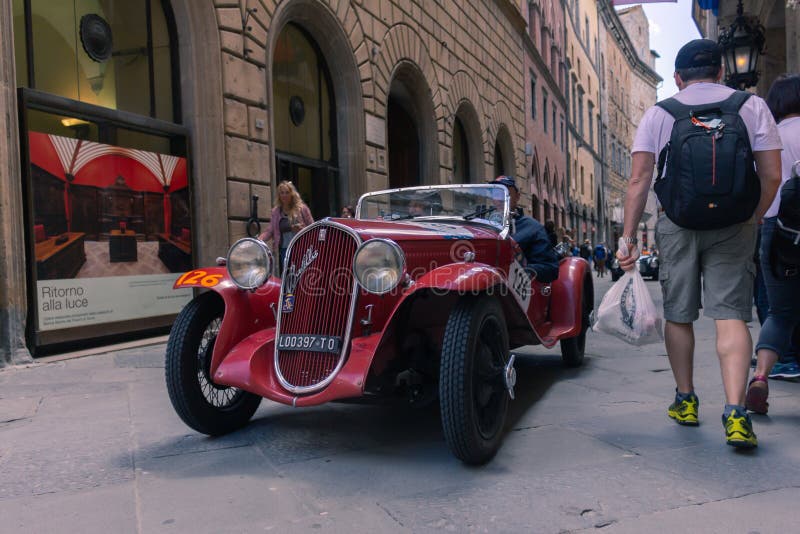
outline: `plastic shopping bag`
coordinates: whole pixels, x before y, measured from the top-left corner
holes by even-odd
[[[663,341],[662,314],[655,306],[644,281],[638,270],[634,269],[625,273],[609,290],[603,298],[597,311],[593,330],[613,335],[632,345],[644,345]],[[628,248],[621,239],[618,247],[626,254]]]

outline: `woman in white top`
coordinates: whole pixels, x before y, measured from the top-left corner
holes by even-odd
[[[756,347],[757,355],[757,365],[746,396],[746,408],[756,413],[766,414],[768,406],[767,400],[768,392],[767,378],[779,357],[786,355],[791,346],[793,333],[800,323],[800,274],[792,277],[777,276],[770,263],[770,251],[776,226],[781,197],[780,190],[765,215],[761,232],[760,262],[766,285],[769,304],[768,316],[762,327]],[[783,145],[782,158],[782,187],[792,175],[793,168],[800,159],[800,75],[782,76],[775,81],[769,91],[766,101],[777,123]]]

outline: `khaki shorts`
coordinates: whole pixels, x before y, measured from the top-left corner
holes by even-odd
[[[699,318],[699,308],[704,308],[704,315],[717,320],[736,319],[748,322],[752,320],[753,292],[755,269],[753,258],[755,248],[757,226],[753,220],[717,230],[691,230],[677,226],[662,213],[658,217],[655,236],[660,262],[659,277],[663,295],[665,320],[678,323],[690,323]]]

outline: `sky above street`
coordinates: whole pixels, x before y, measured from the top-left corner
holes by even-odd
[[[664,80],[658,88],[658,99],[662,100],[675,94],[678,90],[673,81],[674,63],[675,57],[681,46],[690,40],[701,37],[691,16],[692,0],[678,0],[678,3],[658,3],[642,4],[649,21],[650,31],[650,47],[662,57],[656,59],[656,71]]]

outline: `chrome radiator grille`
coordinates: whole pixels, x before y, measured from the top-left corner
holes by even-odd
[[[279,380],[286,389],[295,393],[309,393],[325,387],[334,377],[343,363],[347,353],[356,288],[352,268],[352,259],[360,240],[351,230],[338,224],[326,221],[315,224],[295,238],[288,251],[283,275],[276,341],[275,366]],[[338,339],[337,351],[315,350],[290,350],[280,348],[282,342],[291,345],[288,341],[308,340],[311,336]]]

